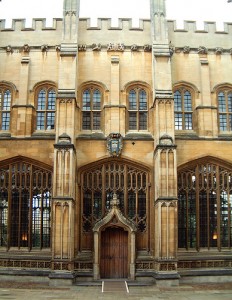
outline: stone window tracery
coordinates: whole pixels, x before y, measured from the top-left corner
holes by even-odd
[[[6,87],[2,87],[0,86],[0,126],[0,130],[9,130],[10,128],[10,119],[12,100],[12,93],[10,89]]]
[[[219,130],[222,131],[231,131],[232,129],[232,90],[225,90],[227,89],[220,91],[217,96],[218,104],[218,114]]]
[[[52,187],[52,175],[51,171],[42,168],[34,165],[32,163],[18,159],[20,160],[1,166],[0,171],[0,246],[3,246],[7,248],[14,247],[20,248],[25,247],[29,249],[34,248],[46,248],[50,247],[51,209],[50,205],[51,201]]]
[[[182,88],[177,90],[174,92],[174,101],[175,121],[175,129],[178,130],[192,130],[193,128],[193,123],[192,116],[193,112],[192,103],[192,95],[190,91],[185,89],[186,88]]]
[[[130,89],[129,88],[128,97],[128,126],[129,130],[134,130],[138,131],[143,130],[147,130],[148,126],[148,96],[146,90],[141,87],[135,87]]]
[[[92,87],[94,88],[88,88],[83,91],[82,96],[82,129],[85,130],[100,130],[101,128],[101,116],[102,98],[102,94],[98,88]]]
[[[116,193],[120,201],[119,207],[123,214],[138,225],[138,231],[142,233],[146,231],[147,227],[148,191],[148,172],[132,166],[114,161],[111,162],[104,163],[100,166],[86,171],[82,174],[82,203],[83,201],[82,210],[83,211],[82,218],[82,228],[83,232],[91,232],[94,224],[106,215],[110,208],[110,200],[113,198],[113,194]]]
[[[218,248],[219,251],[222,248],[230,248],[232,245],[232,169],[222,166],[216,162],[212,162],[199,162],[178,172],[178,224],[179,231],[178,235],[179,239],[179,247],[188,249],[213,248]]]
[[[43,86],[38,92],[37,97],[36,118],[36,129],[39,130],[54,130],[55,128],[55,122],[56,102],[56,92],[54,88],[49,86]]]

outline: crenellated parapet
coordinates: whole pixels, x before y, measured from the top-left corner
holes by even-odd
[[[113,24],[112,20],[108,18],[101,18],[97,20],[97,24],[93,26],[90,19],[86,18],[81,18],[79,21],[79,44],[87,45],[92,47],[93,44],[98,45],[100,44],[106,46],[110,44],[118,44],[120,43],[131,48],[136,51],[137,47],[131,47],[134,45],[143,47],[145,44],[151,45],[151,41],[150,30],[151,26],[150,24],[150,20],[143,19],[139,21],[139,25],[135,27],[131,19],[123,18],[118,19],[118,25]],[[95,47],[95,51],[100,49]]]
[[[151,47],[153,43],[151,37],[151,20],[147,19],[141,19],[137,25],[133,23],[131,18],[120,18],[117,25],[109,18],[99,18],[95,24],[92,23],[90,18],[80,18],[78,26],[78,43],[79,51],[91,50],[95,51],[108,50],[108,46],[112,44],[116,45],[120,44],[124,44],[125,50],[129,50],[135,52],[143,50],[146,51],[151,51]],[[215,22],[204,22],[204,29],[198,29],[196,21],[184,21],[184,28],[178,28],[176,21],[172,20],[167,20],[168,40],[170,44],[167,50],[171,54],[176,52],[193,53],[197,53],[201,46],[207,48],[210,54],[214,52],[218,55],[225,54],[231,54],[232,44],[232,23],[224,23],[224,30],[218,30]],[[47,26],[46,19],[42,18],[34,18],[30,26],[27,25],[25,19],[13,19],[10,27],[6,25],[6,20],[0,20],[0,35],[1,33],[0,46],[1,50],[5,50],[9,53],[13,51],[19,52],[25,45],[29,45],[31,50],[37,49],[41,50],[41,46],[48,45],[48,51],[51,49],[60,50],[62,42],[62,30],[64,19],[60,18],[54,18],[51,26]],[[22,36],[18,34],[22,33]]]
[[[203,48],[204,47],[208,49],[211,54],[212,51],[217,53],[215,54],[229,53],[232,46],[232,23],[224,23],[224,29],[218,30],[216,22],[204,22],[204,29],[198,29],[196,21],[185,21],[183,29],[177,28],[177,24],[176,21],[170,20],[167,21],[168,27],[169,39],[175,47],[175,51],[179,51],[182,47],[184,53],[193,52],[202,52]],[[217,50],[221,47],[221,51]]]
[[[53,18],[53,22],[52,26],[47,26],[46,19],[47,18],[33,18],[32,20],[32,24],[31,26],[27,26],[26,23],[26,19],[12,19],[11,27],[6,26],[6,21],[5,19],[1,19],[0,22],[0,31],[28,31],[47,30],[60,30],[63,20],[62,18]]]
[[[184,25],[183,28],[178,28],[178,26],[176,20],[167,20],[167,22],[169,29],[169,33],[170,31],[177,32],[186,32],[205,33],[228,33],[228,34],[232,32],[232,23],[230,22],[224,22],[224,28],[221,30],[220,31],[217,27],[217,22],[211,21],[206,21],[202,24],[204,24],[204,28],[203,29],[199,29],[197,23],[197,21],[191,20],[185,20],[183,24]]]

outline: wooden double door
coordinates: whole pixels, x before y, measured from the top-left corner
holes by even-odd
[[[101,236],[101,241],[100,270],[100,274],[101,278],[128,278],[128,232],[122,228],[114,227],[109,227],[105,229],[107,230],[102,231]]]

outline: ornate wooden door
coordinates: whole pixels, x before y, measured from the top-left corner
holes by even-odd
[[[101,233],[101,253],[100,270],[101,278],[128,278],[128,232],[121,228],[110,228],[110,227]]]

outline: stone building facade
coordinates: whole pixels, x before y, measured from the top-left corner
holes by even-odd
[[[231,279],[232,255],[232,71],[232,25],[227,23],[224,31],[217,31],[214,22],[206,22],[204,30],[197,30],[195,22],[187,21],[183,30],[176,29],[175,21],[166,20],[165,0],[151,0],[151,20],[141,20],[138,28],[132,27],[131,19],[119,19],[119,27],[112,27],[110,19],[99,19],[97,27],[91,27],[89,19],[79,19],[79,0],[64,0],[63,19],[54,19],[53,27],[47,29],[44,19],[34,19],[32,28],[25,28],[25,20],[13,20],[12,28],[5,28],[4,20],[0,20],[0,231],[0,274],[6,276],[11,274],[48,277],[51,283],[61,282],[70,284],[79,280],[98,280],[104,278],[127,278],[131,280],[153,280],[158,284],[164,281],[175,285],[188,276],[213,275]]]

